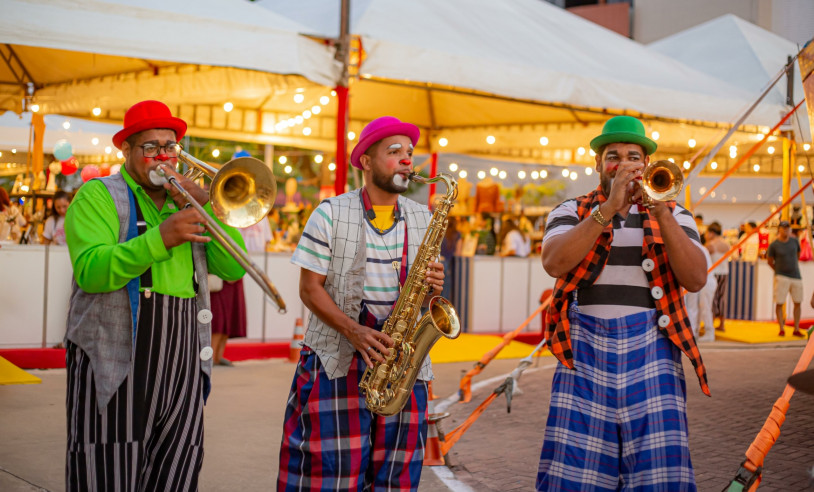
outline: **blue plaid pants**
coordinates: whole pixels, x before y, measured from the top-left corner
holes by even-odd
[[[655,310],[615,319],[600,319],[574,311],[569,313],[571,339],[575,357],[575,371],[559,364],[554,374],[550,406],[536,484],[537,491],[697,491],[690,457],[686,408],[686,389],[679,351],[656,327]]]

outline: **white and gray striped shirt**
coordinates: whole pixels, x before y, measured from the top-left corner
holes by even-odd
[[[391,308],[398,297],[400,268],[396,271],[392,265],[394,261],[401,262],[405,235],[405,223],[402,219],[382,235],[365,219],[366,227],[365,233],[366,241],[366,261],[363,300],[371,313],[380,321],[384,319],[390,314]],[[316,208],[308,220],[298,245],[291,259],[292,263],[322,275],[327,275],[330,264],[332,239],[331,204],[325,200]]]
[[[596,317],[608,319],[621,317],[649,310],[655,307],[646,275],[642,267],[642,247],[644,238],[643,219],[636,205],[632,205],[625,220],[617,213],[613,218],[613,237],[610,253],[605,267],[592,286],[577,292],[577,301],[580,312]],[[551,238],[567,232],[579,223],[576,200],[572,199],[559,204],[548,216],[543,244]],[[699,248],[703,248],[693,216],[690,212],[677,203],[673,215],[680,226]]]

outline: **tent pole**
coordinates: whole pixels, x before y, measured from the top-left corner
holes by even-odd
[[[336,178],[334,184],[335,193],[337,196],[345,192],[348,175],[347,140],[349,113],[348,103],[349,99],[349,75],[350,33],[349,22],[350,0],[342,0],[340,16],[340,32],[336,59],[342,62],[342,75],[335,88],[337,95],[336,156]]]
[[[438,173],[437,169],[438,161],[438,153],[434,151],[431,155],[431,159],[429,177],[431,178],[436,177]],[[436,183],[430,183],[429,186],[428,207],[432,208],[432,198],[436,191]]]

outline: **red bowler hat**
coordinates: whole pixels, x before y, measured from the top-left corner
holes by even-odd
[[[351,164],[357,168],[362,169],[360,158],[373,144],[387,137],[398,135],[405,135],[410,139],[414,147],[416,146],[420,135],[420,131],[418,127],[412,124],[403,122],[392,116],[384,116],[371,121],[361,132],[359,141],[351,153]]]
[[[172,129],[176,134],[176,139],[179,140],[184,136],[187,129],[187,125],[182,119],[172,116],[170,110],[164,103],[153,100],[145,100],[134,105],[125,113],[124,122],[124,129],[120,131],[113,136],[112,140],[117,149],[121,149],[122,144],[126,139],[132,135],[146,130],[155,129]]]

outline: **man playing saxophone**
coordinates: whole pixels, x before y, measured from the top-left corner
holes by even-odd
[[[395,342],[381,331],[413,264],[431,217],[426,207],[400,195],[407,190],[412,169],[412,153],[420,134],[418,127],[391,117],[381,117],[366,125],[351,155],[351,164],[363,171],[365,187],[323,201],[310,216],[291,262],[301,267],[300,297],[312,313],[286,408],[277,485],[279,490],[358,490],[377,489],[416,490],[420,479],[427,428],[427,381],[433,378],[429,358],[425,360],[404,410],[388,418],[369,412],[359,385],[366,368],[385,360]],[[438,295],[444,284],[443,265],[433,261],[428,264],[426,281]]]
[[[547,318],[546,335],[552,352],[559,360],[552,386],[549,412],[537,478],[537,490],[657,490],[696,491],[689,451],[685,384],[680,355],[683,351],[693,363],[703,392],[709,394],[706,373],[683,303],[682,287],[695,293],[706,284],[706,261],[692,214],[666,196],[641,207],[643,186],[634,186],[639,177],[665,173],[659,165],[645,171],[657,144],[646,136],[642,122],[630,116],[616,116],[605,123],[602,134],[590,141],[601,183],[592,193],[565,201],[552,211],[546,223],[542,260],[546,272],[557,279]],[[682,177],[673,173],[674,179],[659,180],[673,182]]]

